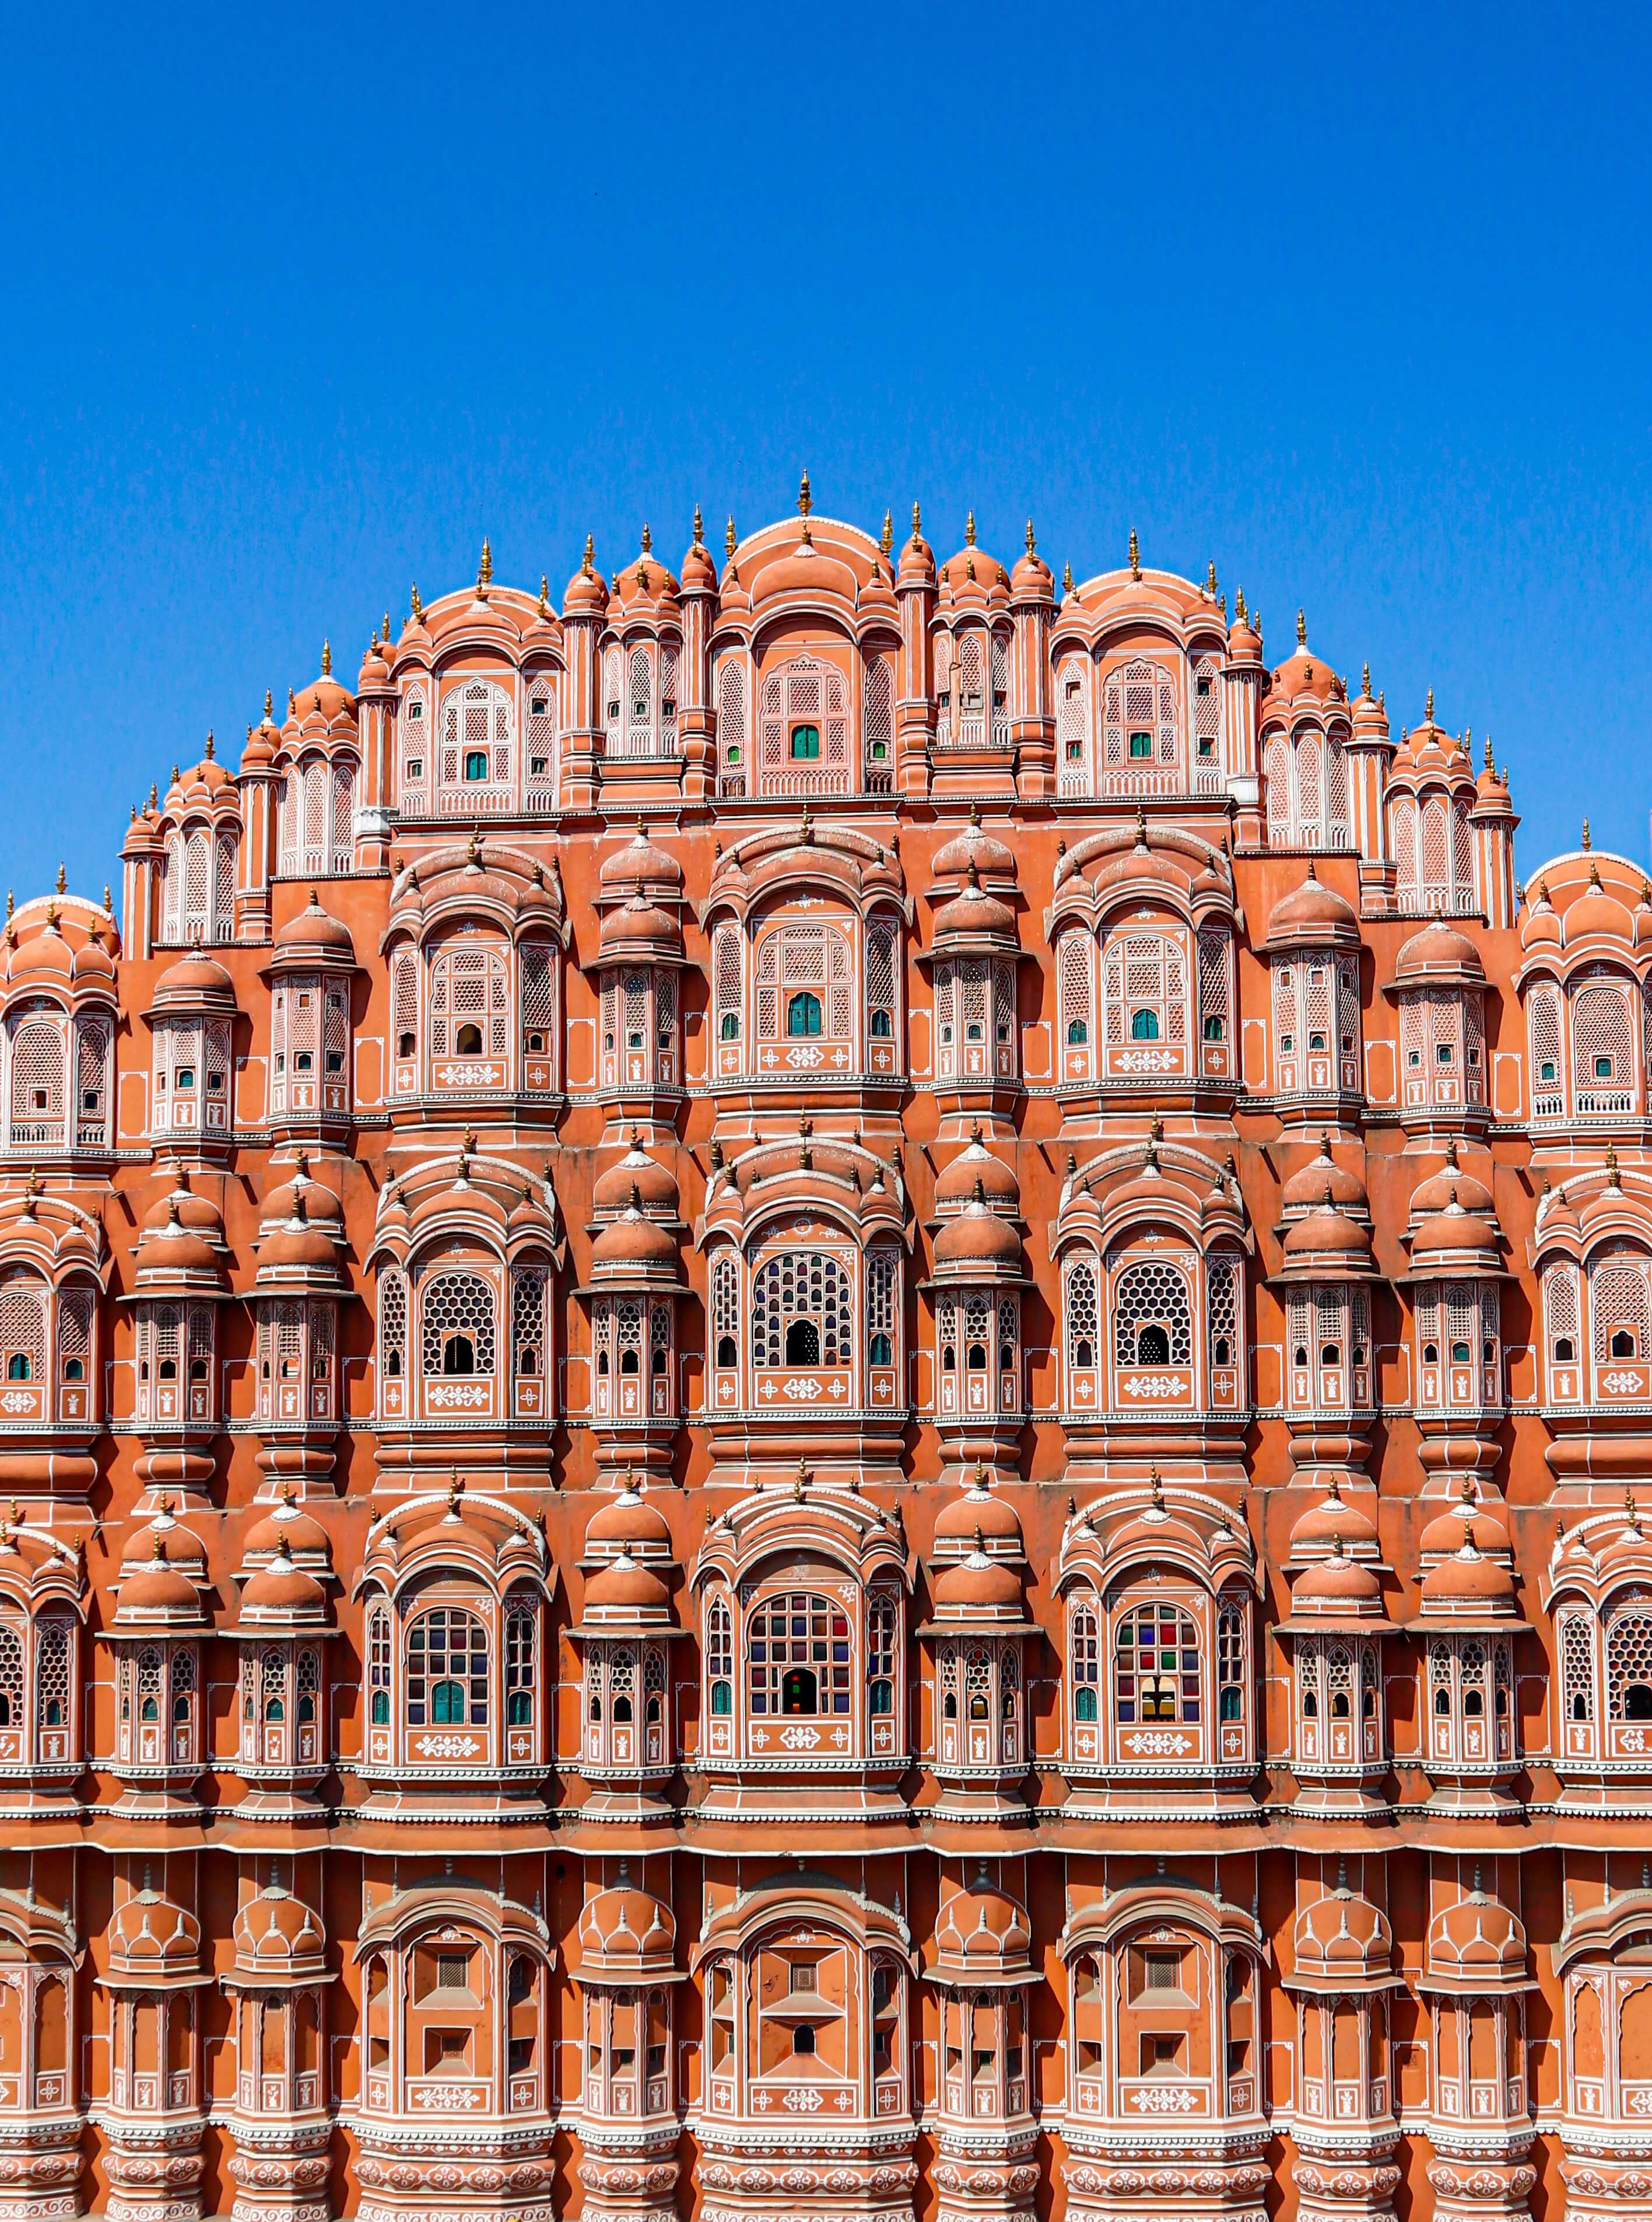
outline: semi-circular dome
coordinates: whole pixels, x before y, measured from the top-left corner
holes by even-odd
[[[974,1980],[989,1981],[1031,1976],[1031,1925],[1026,1909],[1014,1899],[990,1883],[985,1874],[945,1899],[936,1924],[937,1972],[948,1980],[964,1983]]]
[[[1012,1505],[990,1488],[983,1466],[977,1465],[970,1486],[944,1506],[938,1516],[933,1533],[933,1547],[938,1557],[952,1556],[979,1547],[990,1554],[1020,1560],[1024,1558],[1024,1539],[1020,1520]]]
[[[355,955],[352,937],[344,921],[322,908],[317,889],[311,887],[308,904],[274,935],[272,951],[276,958],[295,956],[355,965]]]
[[[234,982],[224,966],[197,950],[179,959],[160,976],[150,1008],[156,1015],[177,1013],[223,1014],[233,1014],[237,1007]]]
[[[1423,927],[1402,945],[1396,960],[1396,983],[1401,987],[1448,984],[1484,985],[1486,976],[1479,953],[1467,937],[1442,922],[1435,921]]]
[[[201,1974],[201,1930],[197,1917],[147,1883],[143,1887],[117,1909],[107,1931],[107,1979],[152,1988],[198,1980]]]
[[[1360,934],[1358,916],[1351,905],[1335,890],[1319,882],[1310,859],[1306,876],[1276,904],[1271,915],[1264,946],[1271,951],[1314,946],[1358,945]]]
[[[978,1176],[970,1202],[940,1227],[934,1239],[934,1262],[938,1273],[945,1270],[949,1278],[964,1278],[973,1271],[996,1276],[1020,1273],[1023,1263],[1021,1239],[1014,1226],[994,1212],[985,1199],[984,1184]]]
[[[318,1629],[329,1624],[328,1601],[319,1582],[282,1550],[248,1579],[241,1600],[240,1625],[244,1630]]]
[[[671,1616],[669,1593],[660,1576],[622,1552],[588,1579],[584,1591],[584,1618],[587,1624],[663,1624]]]
[[[232,1927],[236,1974],[244,1978],[280,1985],[324,1980],[328,1975],[325,1932],[317,1915],[300,1899],[273,1882],[240,1907]]]
[[[1335,1549],[1339,1541],[1347,1550],[1376,1552],[1379,1534],[1373,1519],[1357,1505],[1343,1499],[1339,1481],[1333,1478],[1327,1496],[1300,1516],[1291,1531],[1289,1554],[1292,1560]]]
[[[663,1513],[651,1505],[629,1478],[618,1494],[600,1503],[587,1524],[582,1554],[586,1561],[609,1560],[625,1555],[639,1564],[669,1563],[675,1555],[669,1527]]]
[[[592,1199],[594,1212],[600,1216],[622,1212],[630,1208],[634,1196],[638,1208],[650,1217],[676,1218],[681,1205],[675,1177],[666,1165],[646,1154],[634,1133],[625,1156],[594,1180]]]
[[[988,1149],[981,1139],[981,1128],[977,1125],[965,1148],[942,1169],[936,1180],[934,1194],[938,1211],[961,1208],[972,1202],[978,1189],[994,1209],[1007,1216],[1019,1216],[1021,1207],[1020,1184],[1013,1165]]]
[[[1476,1887],[1464,1898],[1434,1915],[1427,1936],[1425,1974],[1429,1981],[1474,1993],[1486,1993],[1525,1984],[1528,1943],[1523,1925],[1511,1909]]]
[[[1319,1155],[1287,1178],[1281,1189],[1281,1208],[1286,1215],[1318,1208],[1328,1199],[1341,1210],[1363,1219],[1369,1216],[1369,1200],[1364,1183],[1356,1172],[1338,1164],[1330,1152],[1329,1136],[1322,1133]]]
[[[671,1910],[653,1894],[631,1885],[623,1869],[620,1883],[597,1892],[582,1908],[578,1927],[582,1973],[637,1983],[672,1973],[675,1968],[676,1926]]]
[[[1380,1581],[1371,1566],[1347,1555],[1340,1533],[1334,1539],[1331,1554],[1310,1565],[1295,1579],[1291,1593],[1293,1611],[1375,1619],[1384,1616]]]
[[[1333,1988],[1355,1990],[1392,1979],[1393,1938],[1386,1917],[1365,1897],[1341,1886],[1299,1911],[1293,1930],[1294,1973],[1298,1982]]]
[[[1444,1616],[1478,1612],[1511,1616],[1514,1604],[1512,1579],[1508,1566],[1499,1559],[1485,1554],[1478,1548],[1474,1524],[1470,1522],[1459,1549],[1431,1567],[1421,1585],[1424,1615],[1437,1612]]]

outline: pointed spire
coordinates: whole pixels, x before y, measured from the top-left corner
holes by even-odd
[[[1297,615],[1297,639],[1298,649],[1303,650],[1306,648],[1307,636],[1304,609],[1299,606]]]
[[[1235,623],[1247,623],[1247,606],[1242,585],[1236,588],[1235,598]]]
[[[1435,694],[1431,685],[1427,691],[1425,701],[1425,722],[1430,725],[1434,723],[1435,711]]]
[[[411,610],[414,623],[423,623],[424,607],[416,580],[411,587]]]
[[[1139,542],[1136,530],[1132,526],[1129,535],[1128,546],[1128,562],[1133,579],[1139,580],[1141,576]]]
[[[1581,844],[1583,851],[1586,853],[1592,850],[1592,840],[1589,818],[1585,817],[1582,822],[1581,837]]]
[[[700,505],[696,501],[694,514],[692,533],[692,544],[697,547],[704,545],[704,528],[702,513]]]
[[[1030,516],[1026,520],[1025,536],[1027,554],[1030,556],[1036,553],[1036,543],[1034,532],[1033,521]]]
[[[1213,558],[1208,564],[1206,587],[1207,595],[1213,600],[1216,599],[1218,590],[1217,574],[1215,564]]]
[[[538,616],[542,621],[549,617],[549,592],[548,575],[542,574],[540,587],[538,606]]]
[[[332,668],[330,644],[330,639],[324,639],[321,659],[321,673],[323,677],[330,676]]]
[[[478,597],[485,598],[486,591],[491,585],[493,578],[493,565],[490,540],[485,536],[482,544],[477,581]]]
[[[1073,592],[1073,581],[1070,562],[1064,562],[1063,581],[1063,587],[1064,596],[1071,596]]]
[[[914,544],[921,540],[921,522],[920,504],[914,499],[912,512],[912,538]]]
[[[725,556],[729,562],[732,562],[738,542],[735,521],[731,512],[727,518],[725,537]]]
[[[977,536],[975,514],[971,507],[966,513],[965,540],[965,547],[971,548],[975,547]]]
[[[886,559],[890,556],[893,544],[892,512],[886,510],[882,529],[880,543],[881,551]]]
[[[1371,694],[1369,662],[1366,661],[1362,666],[1361,699],[1369,699]]]
[[[204,760],[210,763],[215,760],[215,736],[213,731],[210,729],[206,739],[204,750]]]
[[[66,871],[65,864],[60,862],[58,869],[56,880],[56,892],[60,896],[66,893]]]

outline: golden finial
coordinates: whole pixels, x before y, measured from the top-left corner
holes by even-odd
[[[1362,664],[1362,679],[1361,694],[1363,699],[1369,699],[1371,692],[1370,684],[1370,672],[1368,660]]]
[[[175,763],[171,769],[170,781],[170,785],[175,787],[179,782],[180,775],[179,767]]]
[[[1589,820],[1586,817],[1582,820],[1581,847],[1586,853],[1591,851],[1592,845],[1591,832]]]
[[[56,880],[56,892],[60,896],[66,893],[66,865],[60,862],[58,869]]]
[[[797,503],[798,514],[806,519],[811,512],[813,505],[809,474],[806,468],[801,474]]]
[[[321,675],[324,677],[330,676],[332,668],[330,645],[330,640],[324,638],[321,661]]]
[[[912,537],[914,543],[918,543],[921,537],[920,505],[914,499],[912,513]]]
[[[264,722],[268,723],[273,721],[273,691],[267,687],[264,706]]]
[[[637,568],[637,581],[639,590],[645,593],[650,591],[650,580],[646,559],[639,559]]]
[[[484,589],[491,585],[493,576],[490,539],[485,536],[482,544],[477,581],[479,589]]]
[[[1134,526],[1130,530],[1128,546],[1128,561],[1133,579],[1139,580],[1141,574],[1138,535]]]
[[[976,574],[973,553],[966,554],[966,578],[971,583],[975,581]]]
[[[1485,737],[1484,746],[1484,768],[1489,773],[1495,773],[1495,766],[1491,739],[1489,734]]]
[[[1063,587],[1064,595],[1070,596],[1073,591],[1073,582],[1070,562],[1064,562]]]
[[[153,811],[158,807],[158,787],[156,782],[152,781],[148,801],[148,808]]]
[[[391,639],[389,613],[387,610],[384,612],[382,625],[382,637],[385,646],[388,648]]]
[[[1247,608],[1242,586],[1236,588],[1235,599],[1235,622],[1242,624],[1247,622]]]
[[[1217,571],[1213,559],[1208,564],[1206,590],[1208,595],[1213,601],[1216,599],[1218,591]]]
[[[594,568],[594,536],[587,531],[583,552],[581,567],[582,574],[587,576],[592,574]]]
[[[102,907],[105,913],[112,913],[112,903],[111,890],[109,884],[105,883],[104,888]]]
[[[892,512],[886,510],[882,531],[880,545],[882,552],[887,559],[892,552],[893,537]]]
[[[1307,637],[1304,610],[1299,606],[1297,617],[1297,638],[1298,649],[1305,649]]]
[[[1036,545],[1033,519],[1029,516],[1026,521],[1025,539],[1027,554],[1030,556],[1036,553]]]
[[[704,536],[702,514],[700,504],[696,502],[694,514],[692,537],[692,544],[697,547],[703,545]]]
[[[965,541],[966,547],[975,547],[977,536],[975,513],[971,508],[966,514]]]
[[[1435,714],[1435,694],[1431,686],[1427,691],[1425,701],[1425,722],[1432,725]]]
[[[641,532],[641,552],[645,556],[652,551],[651,528],[649,523],[645,521]]]
[[[542,574],[539,594],[538,614],[542,620],[549,616],[549,596],[548,576]]]
[[[734,518],[730,514],[726,520],[725,541],[726,560],[732,562],[738,543],[738,538]]]
[[[411,588],[411,609],[413,620],[417,623],[422,623],[424,613],[424,607],[416,581]]]

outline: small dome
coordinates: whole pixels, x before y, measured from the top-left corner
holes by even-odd
[[[684,883],[682,868],[670,853],[650,839],[640,820],[629,843],[611,853],[602,863],[599,875],[600,899],[618,901],[638,892],[660,899],[681,895]]]
[[[1329,1191],[1320,1205],[1294,1221],[1286,1232],[1282,1246],[1287,1265],[1300,1266],[1317,1259],[1334,1259],[1366,1268],[1372,1265],[1371,1240],[1366,1230],[1332,1202]]]
[[[342,1236],[344,1227],[343,1206],[338,1195],[311,1177],[308,1153],[300,1150],[291,1177],[268,1191],[261,1202],[261,1216],[266,1227],[281,1226],[296,1215],[298,1201],[302,1197],[304,1216],[310,1225],[336,1236]]]
[[[631,1886],[623,1867],[619,1884],[595,1892],[581,1911],[578,1931],[584,1969],[592,1974],[610,1974],[637,1982],[674,1970],[676,1924],[669,1909],[651,1893]]]
[[[1376,1620],[1384,1613],[1380,1580],[1370,1566],[1345,1555],[1339,1534],[1330,1555],[1317,1560],[1295,1579],[1291,1593],[1293,1611],[1300,1613],[1341,1614]]]
[[[286,1495],[256,1522],[243,1539],[242,1550],[244,1564],[283,1556],[292,1560],[327,1565],[330,1560],[330,1540],[323,1525]]]
[[[989,1557],[983,1548],[976,1548],[964,1559],[944,1568],[934,1579],[933,1595],[937,1619],[983,1617],[1018,1622],[1022,1616],[1024,1601],[1021,1577],[1008,1562]]]
[[[978,1177],[970,1202],[942,1226],[934,1239],[933,1254],[937,1273],[945,1269],[948,1278],[966,1278],[972,1271],[983,1271],[995,1275],[1020,1273],[1023,1261],[1021,1239],[1013,1225],[993,1211],[986,1202],[983,1182]]]
[[[308,905],[276,933],[272,948],[276,957],[290,955],[316,957],[317,961],[335,960],[355,964],[354,944],[347,925],[321,907],[317,890],[311,887]]]
[[[151,1008],[156,1013],[209,1011],[216,1014],[234,1012],[237,1007],[233,980],[223,966],[197,950],[186,955],[170,966],[157,983]]]
[[[1328,1135],[1322,1135],[1319,1155],[1285,1180],[1281,1191],[1281,1207],[1286,1215],[1322,1207],[1328,1198],[1337,1208],[1362,1219],[1369,1216],[1369,1202],[1365,1185],[1357,1173],[1339,1164],[1331,1154]]]
[[[1392,1935],[1385,1917],[1368,1899],[1341,1885],[1338,1888],[1300,1910],[1296,1919],[1293,1940],[1294,1972],[1297,1980],[1356,1990],[1374,1981],[1385,1981],[1392,1975]]]
[[[1288,1552],[1292,1561],[1335,1549],[1339,1542],[1350,1551],[1377,1551],[1379,1534],[1373,1520],[1364,1510],[1341,1498],[1340,1483],[1334,1479],[1326,1497],[1303,1514],[1292,1527]]]
[[[1511,1572],[1501,1560],[1486,1555],[1477,1547],[1475,1525],[1470,1522],[1460,1549],[1429,1569],[1421,1586],[1424,1615],[1475,1611],[1511,1615],[1514,1608]]]
[[[312,1575],[296,1566],[284,1550],[249,1578],[242,1595],[241,1623],[243,1629],[268,1626],[318,1628],[328,1624],[328,1605],[323,1590]]]
[[[1467,1214],[1490,1219],[1493,1212],[1492,1191],[1481,1181],[1459,1166],[1456,1139],[1453,1136],[1448,1141],[1444,1164],[1441,1170],[1421,1181],[1412,1193],[1408,1214],[1413,1225],[1447,1210],[1454,1198]]]
[[[1471,1476],[1463,1475],[1460,1497],[1427,1522],[1419,1539],[1419,1553],[1425,1560],[1454,1554],[1461,1548],[1472,1527],[1477,1548],[1490,1555],[1506,1555],[1511,1548],[1508,1527],[1495,1511],[1486,1506]]]
[[[1426,1975],[1450,1985],[1480,1993],[1525,1982],[1528,1943],[1523,1925],[1511,1910],[1477,1886],[1468,1895],[1437,1913],[1430,1922],[1426,1947]]]
[[[660,1577],[622,1551],[587,1580],[584,1595],[584,1616],[587,1623],[663,1623],[670,1616],[669,1595]]]
[[[625,1157],[597,1177],[593,1189],[593,1210],[599,1217],[624,1211],[631,1206],[634,1189],[639,1208],[649,1216],[676,1219],[681,1203],[676,1180],[666,1165],[645,1154],[634,1133]]]
[[[1359,940],[1359,920],[1354,907],[1341,895],[1318,880],[1310,858],[1306,876],[1277,903],[1271,916],[1264,946],[1270,950],[1345,944]]]
[[[200,1976],[201,1930],[196,1917],[146,1883],[145,1886],[117,1909],[109,1926],[107,1980],[158,1987]]]
[[[173,1188],[148,1208],[145,1214],[140,1240],[151,1233],[161,1233],[175,1223],[217,1247],[223,1245],[224,1234],[223,1221],[217,1209],[206,1195],[192,1190],[180,1173]]]
[[[945,1505],[938,1515],[933,1535],[933,1547],[938,1558],[954,1556],[972,1547],[983,1547],[989,1555],[1022,1560],[1025,1549],[1021,1524],[1011,1503],[990,1489],[983,1466],[977,1465],[971,1486]]]
[[[273,1882],[239,1908],[232,1928],[237,1974],[273,1981],[316,1980],[326,1974],[326,1936],[319,1919],[304,1902]]]
[[[650,1503],[629,1478],[619,1494],[601,1503],[588,1522],[585,1531],[583,1555],[587,1561],[606,1560],[626,1555],[638,1563],[671,1563],[675,1555],[670,1531],[663,1514]]]
[[[1466,1210],[1456,1190],[1444,1209],[1424,1220],[1417,1228],[1412,1246],[1413,1268],[1420,1271],[1426,1266],[1452,1264],[1478,1265],[1489,1272],[1498,1269],[1498,1236],[1493,1224],[1481,1215]]]
[[[679,1244],[669,1232],[642,1215],[635,1190],[626,1209],[600,1229],[592,1249],[593,1278],[616,1284],[637,1279],[676,1284],[681,1279]]]
[[[972,807],[968,825],[945,843],[936,851],[931,864],[935,879],[955,878],[960,882],[966,881],[972,866],[982,882],[1015,882],[1018,876],[1014,852],[1009,844],[983,832],[977,808]]]
[[[166,1221],[157,1228],[146,1224],[136,1249],[135,1277],[137,1289],[146,1291],[159,1284],[216,1287],[222,1284],[221,1252],[204,1235],[192,1231],[183,1223],[176,1192],[164,1200],[168,1213]]]
[[[1604,890],[1598,864],[1591,862],[1588,888],[1567,905],[1564,917],[1564,938],[1568,949],[1587,938],[1602,938],[1621,944],[1632,944],[1634,938],[1632,917],[1625,905]]]
[[[1402,945],[1396,961],[1396,984],[1402,986],[1419,984],[1484,984],[1486,975],[1479,952],[1466,936],[1444,923],[1436,921],[1423,927]]]
[[[935,1929],[939,1972],[953,1980],[1030,1973],[1031,1927],[1028,1915],[1017,1900],[994,1886],[983,1872],[974,1883],[950,1894],[942,1905]]]
[[[972,1201],[978,1189],[991,1208],[1008,1217],[1019,1216],[1021,1209],[1020,1183],[1012,1165],[985,1147],[978,1125],[972,1132],[969,1145],[944,1167],[937,1177],[934,1194],[938,1212],[962,1208]]]
[[[606,616],[609,596],[607,582],[600,572],[594,568],[592,540],[587,537],[583,563],[569,581],[563,597],[562,612],[563,619],[600,618]]]
[[[638,893],[631,895],[620,907],[604,915],[600,931],[598,963],[679,963],[683,956],[683,935],[678,917]]]
[[[973,864],[964,890],[942,904],[936,911],[933,927],[936,948],[955,947],[964,942],[990,945],[1005,949],[1018,942],[1014,913],[1007,903],[986,893],[981,887]]]
[[[338,1272],[338,1257],[335,1239],[321,1227],[311,1225],[306,1215],[306,1196],[301,1190],[295,1199],[293,1215],[264,1239],[259,1249],[258,1278],[261,1282],[275,1279],[320,1279],[336,1283]]]

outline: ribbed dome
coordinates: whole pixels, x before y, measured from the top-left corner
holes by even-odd
[[[197,1917],[147,1885],[116,1910],[107,1933],[109,1979],[157,1987],[200,1976],[201,1930]]]
[[[1023,1261],[1021,1238],[1012,1225],[992,1210],[985,1200],[984,1184],[978,1179],[970,1202],[942,1226],[934,1239],[934,1261],[938,1274],[945,1269],[949,1277],[965,1277],[970,1270],[983,1270],[995,1275],[1020,1273]]]
[[[1331,1154],[1328,1137],[1322,1136],[1319,1155],[1285,1180],[1281,1189],[1281,1208],[1286,1215],[1322,1206],[1329,1192],[1330,1201],[1339,1208],[1361,1218],[1368,1216],[1369,1204],[1366,1186],[1357,1173],[1339,1164]]]
[[[303,1901],[273,1882],[238,1909],[233,1929],[236,1974],[245,1978],[282,1982],[320,1979],[326,1974],[326,1936],[318,1918]]]
[[[345,923],[323,908],[316,888],[311,888],[308,905],[275,934],[273,947],[275,957],[295,955],[354,964],[355,956],[351,935]]]
[[[977,1127],[967,1146],[942,1169],[936,1180],[934,1194],[938,1211],[968,1205],[979,1188],[986,1202],[1004,1216],[1019,1216],[1021,1207],[1020,1183],[1012,1165],[989,1151],[980,1139],[981,1130]]]
[[[593,1209],[599,1216],[624,1211],[631,1205],[634,1189],[638,1208],[650,1216],[675,1219],[679,1210],[679,1193],[676,1180],[667,1166],[645,1154],[633,1134],[630,1148],[619,1162],[598,1177],[593,1186]]]
[[[1510,1571],[1501,1560],[1485,1555],[1478,1549],[1473,1523],[1469,1523],[1463,1543],[1457,1551],[1432,1567],[1421,1585],[1424,1614],[1436,1610],[1445,1613],[1477,1610],[1501,1614],[1513,1610],[1513,1587]]]

